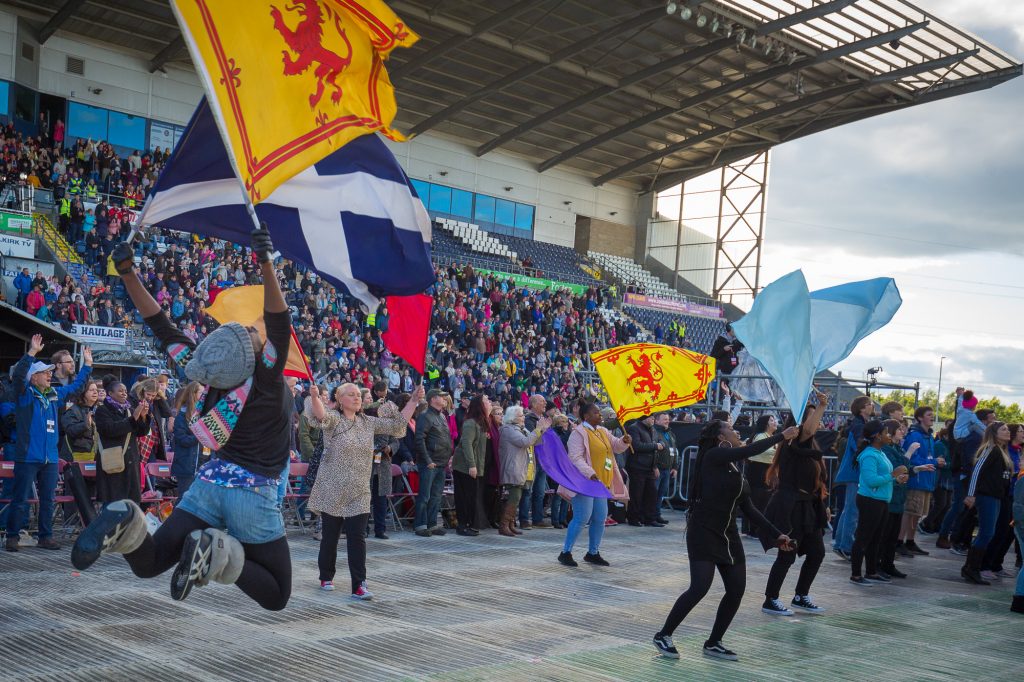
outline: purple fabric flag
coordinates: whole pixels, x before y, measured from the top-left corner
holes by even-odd
[[[550,428],[535,446],[534,451],[536,458],[544,472],[557,483],[581,495],[611,499],[613,494],[599,481],[592,480],[584,476],[571,461],[561,440],[555,431]]]

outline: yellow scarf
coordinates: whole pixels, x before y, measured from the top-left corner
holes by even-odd
[[[610,490],[612,486],[614,470],[614,456],[610,440],[604,432],[596,428],[586,429],[589,440],[589,449],[591,457],[591,465],[594,470],[599,481]]]

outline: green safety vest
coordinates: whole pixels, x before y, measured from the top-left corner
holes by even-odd
[[[70,201],[66,198],[61,199],[59,213],[62,216],[70,216]]]
[[[440,371],[437,367],[433,366],[427,366],[427,374],[428,378],[432,381],[438,379],[440,375]]]
[[[85,193],[87,198],[95,201],[98,197],[98,189],[95,185],[91,185],[86,187]]]
[[[367,317],[367,324],[372,327],[376,327],[376,313],[370,313]]]
[[[69,194],[76,195],[82,192],[82,178],[72,178],[69,182]]]

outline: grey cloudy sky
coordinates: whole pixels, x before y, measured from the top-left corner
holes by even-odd
[[[881,366],[886,370],[879,378],[936,387],[940,357],[944,355],[943,394],[962,383],[984,395],[998,395],[1005,401],[1024,402],[1024,193],[1024,126],[1020,126],[1020,112],[1024,110],[1024,77],[989,90],[884,115],[781,146],[773,151],[763,281],[770,281],[794,269],[803,268],[811,289],[880,276],[894,276],[905,301],[891,324],[863,342],[849,359],[837,366],[847,377],[861,378],[868,367]],[[920,8],[971,32],[1019,60],[1024,54],[1024,2],[1017,0],[919,0]]]

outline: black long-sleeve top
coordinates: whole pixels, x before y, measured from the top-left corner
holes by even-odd
[[[777,537],[781,534],[749,500],[749,485],[736,464],[767,450],[783,440],[780,433],[743,447],[714,447],[698,455],[694,470],[694,482],[687,531],[687,542],[690,559],[712,561],[716,563],[734,564],[745,561],[741,542],[735,523],[738,509],[758,526],[767,529]]]

